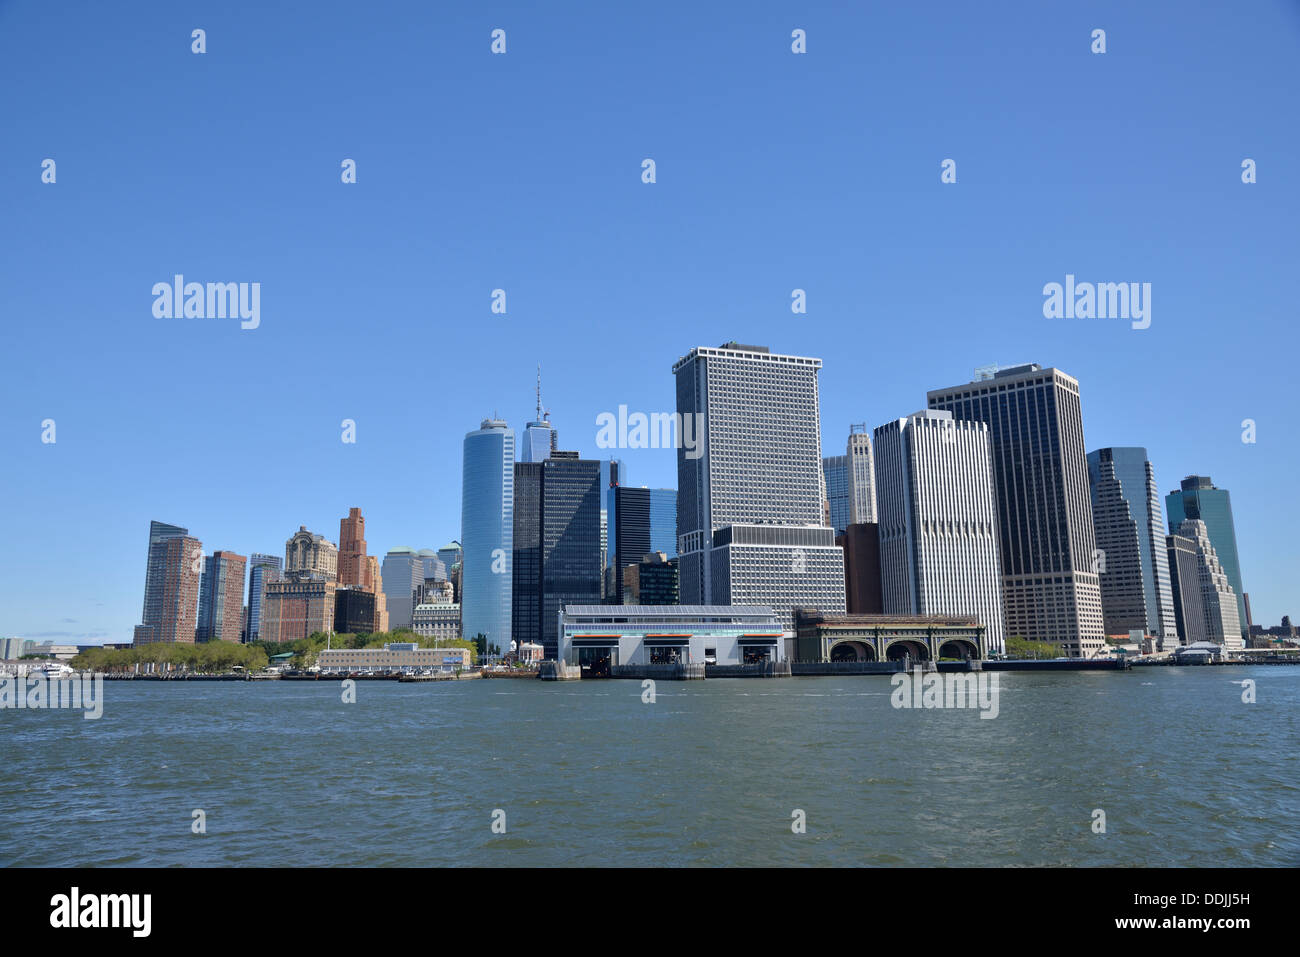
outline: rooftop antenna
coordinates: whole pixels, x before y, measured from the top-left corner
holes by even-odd
[[[537,370],[536,399],[536,421],[542,421],[542,409],[540,399],[540,363],[538,363]]]

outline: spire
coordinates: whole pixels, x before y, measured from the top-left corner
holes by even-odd
[[[541,421],[542,411],[540,396],[540,363],[538,363],[537,370],[536,401],[536,417],[535,421]]]

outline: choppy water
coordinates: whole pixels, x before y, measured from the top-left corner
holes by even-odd
[[[1260,865],[1300,865],[1300,832],[1285,821],[1300,809],[1300,667],[1150,668],[1127,673],[1001,674],[999,717],[981,721],[978,711],[894,710],[888,678],[878,676],[659,683],[657,702],[644,705],[637,681],[542,682],[497,680],[413,684],[358,682],[356,704],[342,704],[338,683],[105,683],[105,715],[89,722],[77,712],[0,710],[0,865],[63,865]],[[1242,703],[1242,678],[1257,681],[1256,704]],[[806,834],[791,833],[793,810],[806,811]],[[206,813],[207,834],[191,833],[193,810]],[[505,810],[506,834],[491,832],[493,810]],[[1093,833],[1093,809],[1106,813],[1106,834]]]

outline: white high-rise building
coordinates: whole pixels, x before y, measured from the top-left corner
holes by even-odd
[[[877,522],[877,498],[875,486],[875,473],[871,438],[864,424],[851,426],[846,451],[849,506],[849,523],[854,524],[873,523]]]
[[[1224,646],[1225,650],[1241,651],[1245,647],[1240,624],[1236,595],[1211,543],[1206,522],[1196,519],[1184,519],[1176,531],[1177,535],[1193,541],[1197,552],[1198,583],[1200,587],[1200,609],[1204,617],[1209,640]]]
[[[681,430],[695,429],[699,446],[678,448],[678,514],[677,516],[681,605],[749,605],[771,607],[792,635],[794,607],[816,608],[832,615],[845,612],[843,550],[834,544],[834,529],[823,525],[823,485],[817,376],[821,359],[773,354],[765,347],[727,343],[718,348],[696,347],[674,365]]]
[[[930,410],[895,420],[874,429],[883,609],[886,614],[925,615],[972,615],[985,627],[982,654],[1003,651],[1004,625],[996,502],[988,427],[982,422],[955,421],[950,412]]]

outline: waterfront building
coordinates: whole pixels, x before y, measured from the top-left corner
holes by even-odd
[[[471,663],[471,654],[468,648],[421,648],[415,643],[392,642],[376,649],[345,649],[320,651],[316,663],[323,674],[367,674],[436,672],[450,674],[469,668]]]
[[[600,543],[601,461],[579,459],[578,453],[556,450],[545,462],[516,464],[513,551],[512,639],[518,644],[533,642],[543,646],[549,659],[559,653],[555,618],[562,604],[600,602],[602,594],[602,552]]]
[[[1177,528],[1177,535],[1193,542],[1197,558],[1197,593],[1199,597],[1199,610],[1205,622],[1206,640],[1220,644],[1228,651],[1241,651],[1245,646],[1240,621],[1237,616],[1238,605],[1227,575],[1219,561],[1204,521],[1197,519],[1185,519]],[[1190,614],[1197,613],[1194,606]],[[1185,597],[1185,612],[1188,603]]]
[[[206,558],[201,579],[195,641],[202,642],[216,640],[240,642],[243,604],[244,575],[247,558],[229,551],[218,550]]]
[[[882,588],[879,525],[875,523],[851,523],[843,535],[837,536],[836,542],[844,551],[846,598],[846,610],[848,614],[884,613]]]
[[[17,637],[11,637],[9,638],[0,638],[0,660],[16,660],[21,658],[25,652],[24,651],[25,640]]]
[[[202,543],[181,527],[153,521],[150,530],[142,623],[134,629],[133,643],[137,645],[156,642],[193,643],[197,626],[197,606],[203,555]]]
[[[1003,613],[998,529],[988,427],[983,422],[958,420],[945,410],[924,410],[875,428],[874,439],[882,604],[884,615],[973,616],[987,629],[981,646],[996,654],[1003,650]]]
[[[410,627],[416,594],[424,581],[424,563],[413,548],[401,546],[388,550],[383,562],[382,577],[390,626],[394,628]]]
[[[561,655],[564,663],[581,666],[583,677],[609,676],[611,668],[618,665],[677,664],[745,664],[784,661],[782,620],[769,608],[747,606],[589,605],[566,605],[560,610],[558,629]]]
[[[623,572],[629,567],[638,565],[646,555],[657,552],[673,557],[676,553],[676,517],[677,493],[675,489],[652,489],[613,485],[604,490],[608,520],[608,555],[606,579],[612,587],[606,587],[606,596],[614,604],[624,604]]]
[[[1178,528],[1185,519],[1195,519],[1204,522],[1216,555],[1237,600],[1237,615],[1244,632],[1249,616],[1246,609],[1231,500],[1229,490],[1216,488],[1209,476],[1190,475],[1183,479],[1179,490],[1166,494],[1166,506],[1170,531],[1178,534]]]
[[[796,610],[796,659],[807,662],[857,661],[862,662],[898,661],[908,656],[913,662],[932,661],[944,658],[984,658],[991,650],[987,643],[987,628],[977,617],[968,615],[926,615],[868,614],[826,615],[814,609]]]
[[[413,617],[412,628],[419,635],[426,638],[433,638],[440,641],[461,638],[460,605],[450,602],[422,602],[415,607]],[[503,653],[508,649],[502,649]]]
[[[957,420],[988,424],[998,513],[1005,634],[1058,644],[1066,655],[1093,657],[1106,651],[1098,574],[1093,569],[1095,543],[1078,381],[1060,370],[1029,364],[988,371],[971,383],[928,392],[928,407],[951,412]]]
[[[1095,532],[1104,626],[1107,634],[1118,634],[1140,629],[1172,648],[1178,640],[1161,504],[1152,466],[1143,447],[1107,447],[1088,453],[1089,480]]]
[[[300,570],[286,573],[282,580],[265,583],[262,610],[261,641],[281,643],[310,637],[314,632],[334,632],[335,595],[338,587],[336,582],[318,573]]]
[[[484,419],[479,430],[467,434],[463,445],[461,610],[463,634],[471,639],[482,633],[490,644],[508,649],[511,636],[515,437],[504,420]]]
[[[286,541],[285,563],[284,568],[286,575],[295,572],[304,572],[321,575],[329,581],[337,581],[338,573],[338,548],[322,536],[309,531],[301,525],[299,531]]]
[[[279,580],[282,569],[282,560],[280,556],[261,553],[252,553],[248,560],[249,583],[248,588],[248,603],[247,626],[245,630],[245,640],[251,642],[259,640],[263,596],[265,582]]]
[[[835,545],[835,531],[823,524],[823,485],[818,384],[821,359],[772,353],[765,347],[729,342],[718,348],[697,347],[673,364],[682,441],[678,442],[678,545],[681,601],[689,606],[730,604],[771,608],[791,635],[793,607],[811,606],[842,614],[845,605],[843,551]]]

